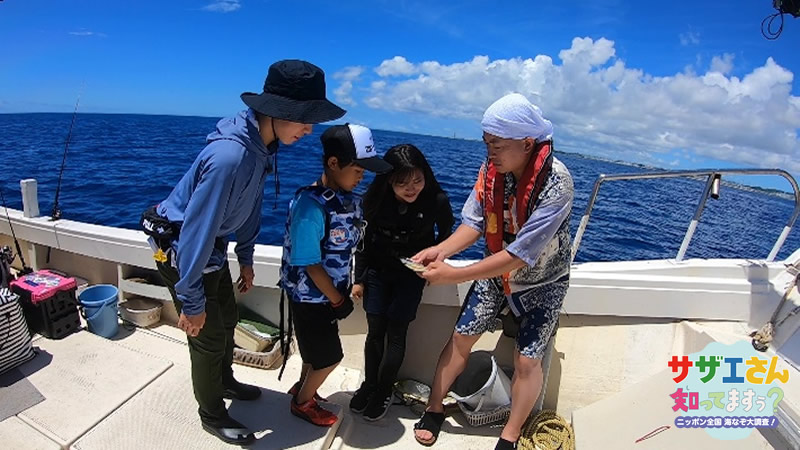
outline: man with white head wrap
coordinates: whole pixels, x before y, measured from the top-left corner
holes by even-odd
[[[511,413],[495,449],[515,448],[523,425],[541,393],[543,377],[541,361],[548,342],[555,331],[561,306],[568,286],[571,257],[569,221],[573,197],[573,182],[568,170],[552,153],[553,124],[544,118],[540,109],[521,95],[514,93],[503,97],[487,108],[482,121],[483,137],[488,153],[488,159],[481,168],[475,185],[462,210],[462,223],[455,233],[438,245],[422,251],[414,259],[426,265],[426,271],[420,274],[432,284],[452,284],[474,280],[451,338],[441,353],[425,414],[415,426],[416,439],[425,446],[435,442],[444,419],[442,401],[451,385],[466,366],[471,349],[482,333],[490,330],[502,310],[508,305],[517,324]],[[456,268],[445,263],[443,259],[466,249],[481,237],[486,238],[485,258],[472,265]]]
[[[552,141],[553,129],[552,123],[543,117],[541,109],[527,100],[522,94],[512,93],[501,98],[492,104],[485,112],[481,124],[485,133],[507,139],[514,139],[521,140],[529,137],[539,141]]]

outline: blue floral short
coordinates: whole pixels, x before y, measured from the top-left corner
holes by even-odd
[[[558,321],[559,313],[570,281],[566,279],[535,287],[513,295],[522,295],[528,298],[527,303],[532,306],[528,311],[522,314],[519,331],[516,338],[516,349],[524,356],[535,359],[541,359]],[[478,335],[493,329],[496,319],[507,303],[507,299],[503,289],[501,277],[474,281],[467,295],[459,318],[455,327],[456,332],[463,335]]]

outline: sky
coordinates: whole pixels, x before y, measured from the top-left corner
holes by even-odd
[[[325,70],[329,98],[349,111],[343,120],[374,128],[480,140],[480,118],[485,108],[502,95],[518,91],[542,108],[544,115],[554,123],[555,149],[673,169],[736,167],[783,168],[800,178],[800,84],[793,75],[800,74],[800,20],[787,16],[780,38],[770,41],[761,36],[761,20],[773,13],[772,0],[735,0],[724,3],[677,0],[659,3],[601,0],[586,2],[540,1],[431,1],[401,0],[280,2],[271,0],[80,1],[0,0],[0,113],[39,112],[71,112],[80,96],[80,112],[168,114],[223,117],[244,108],[238,96],[242,91],[260,91],[270,63],[285,58],[307,59]],[[787,182],[761,179],[763,186],[789,190]]]

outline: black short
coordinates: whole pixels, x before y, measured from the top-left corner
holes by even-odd
[[[338,324],[329,303],[313,303],[289,301],[292,312],[292,316],[296,338],[300,353],[304,363],[311,365],[314,370],[322,369],[338,363],[344,358],[338,330]]]

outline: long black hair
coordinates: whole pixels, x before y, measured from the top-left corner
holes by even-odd
[[[423,174],[425,182],[425,186],[415,202],[430,202],[435,200],[437,195],[444,192],[437,181],[429,164],[422,152],[412,144],[401,144],[390,148],[384,156],[384,160],[392,165],[393,169],[388,173],[377,175],[364,196],[363,204],[367,221],[371,220],[377,214],[380,205],[394,195],[392,184],[410,181],[417,170]]]

